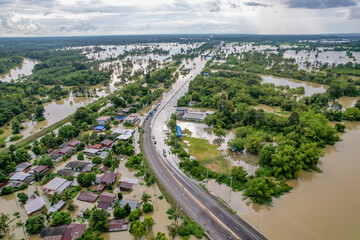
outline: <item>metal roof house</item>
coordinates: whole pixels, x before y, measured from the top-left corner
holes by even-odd
[[[101,177],[99,181],[100,181],[100,183],[108,184],[112,184],[115,183],[117,176],[117,174],[112,172],[105,172]]]
[[[99,196],[100,195],[90,192],[82,192],[78,195],[77,199],[81,201],[84,201],[94,203],[97,199]]]
[[[127,204],[129,204],[130,208],[131,206],[131,211],[135,211],[134,210],[141,207],[141,202],[136,200],[125,200],[120,202],[120,207],[124,207]]]
[[[113,220],[109,220],[109,227],[108,231],[110,232],[119,231],[126,231],[128,230],[129,222],[127,221],[116,219],[111,219]]]
[[[108,209],[112,209],[114,203],[116,199],[116,195],[111,193],[105,192],[104,191],[101,195],[100,193],[99,202],[97,206],[99,208]]]
[[[108,123],[110,123],[111,119],[109,116],[103,116],[101,117],[100,117],[97,119],[96,120],[99,126],[100,125],[104,125]]]
[[[30,197],[27,202],[24,206],[25,209],[28,215],[32,215],[38,212],[42,211],[43,207],[45,206],[45,202],[43,198],[39,197],[38,197],[35,195],[34,195]]]
[[[62,178],[56,177],[42,187],[42,189],[45,193],[52,194],[55,192],[61,193],[67,188],[71,185],[72,182]]]
[[[27,162],[21,162],[23,163],[19,163],[16,167],[15,171],[18,172],[25,172],[29,170],[29,169],[32,165],[31,163]]]
[[[66,203],[62,200],[59,201],[59,202],[51,207],[50,206],[49,213],[53,213],[57,211],[59,211],[64,207]]]

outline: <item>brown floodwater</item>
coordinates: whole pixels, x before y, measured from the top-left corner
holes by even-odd
[[[30,75],[32,72],[33,67],[38,63],[40,62],[40,61],[33,59],[28,58],[24,58],[23,64],[18,67],[11,69],[9,73],[2,75],[0,75],[0,81],[5,82],[9,82],[13,79],[14,80],[18,79],[20,76],[25,75]]]
[[[285,78],[278,77],[265,75],[261,75],[262,79],[263,79],[262,83],[271,83],[275,85],[276,86],[289,86],[290,88],[303,87],[304,87],[305,93],[303,96],[310,96],[317,93],[323,93],[327,90],[329,86],[326,85],[309,82],[302,81],[293,79]]]
[[[343,141],[337,143],[333,146],[327,146],[325,149],[325,155],[321,159],[319,166],[323,172],[305,172],[301,174],[299,179],[289,182],[295,188],[289,193],[282,196],[278,199],[274,199],[272,206],[261,206],[251,203],[243,197],[241,192],[230,193],[229,188],[223,185],[219,185],[210,180],[208,187],[212,192],[214,192],[227,202],[241,216],[271,239],[360,239],[360,208],[357,206],[360,200],[360,191],[358,191],[358,187],[360,180],[359,172],[360,170],[360,149],[358,146],[360,131],[360,124],[352,122],[345,122],[347,128],[346,133],[341,136]]]

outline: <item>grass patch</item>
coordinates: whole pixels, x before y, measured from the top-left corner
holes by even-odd
[[[230,163],[221,152],[220,150],[217,150],[218,146],[210,144],[208,140],[204,139],[195,138],[186,136],[183,136],[181,143],[183,147],[188,149],[190,154],[196,158],[202,165],[216,172],[225,173],[230,171]]]

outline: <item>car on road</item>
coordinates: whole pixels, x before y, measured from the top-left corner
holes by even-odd
[[[153,134],[152,138],[155,139],[155,136]]]
[[[156,144],[156,141],[154,141],[154,144]]]
[[[165,149],[163,149],[163,156],[166,157],[167,157],[167,154]]]

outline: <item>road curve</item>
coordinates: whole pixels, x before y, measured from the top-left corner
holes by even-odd
[[[205,229],[207,235],[212,239],[268,239],[244,220],[238,216],[232,214],[210,194],[199,186],[191,179],[190,179],[181,171],[172,164],[168,162],[164,156],[158,154],[152,138],[152,124],[156,124],[156,115],[153,120],[151,118],[144,123],[142,138],[143,142],[142,146],[144,154],[150,166],[153,170],[157,178],[160,183],[180,206],[185,213]],[[161,111],[164,107],[164,105],[157,111]],[[213,51],[216,52],[220,45]]]

